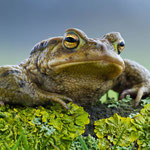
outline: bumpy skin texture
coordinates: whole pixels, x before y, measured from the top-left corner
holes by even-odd
[[[3,104],[8,103],[25,105],[30,106],[47,104],[48,102],[53,101],[60,103],[66,108],[68,108],[64,100],[71,101],[81,105],[86,105],[95,103],[99,98],[109,90],[113,88],[114,90],[119,92],[122,98],[128,94],[138,94],[134,105],[138,104],[142,96],[150,93],[150,73],[142,66],[132,61],[122,59],[119,54],[121,52],[124,45],[124,40],[118,32],[109,33],[105,35],[100,39],[92,39],[87,37],[81,30],[75,29],[68,29],[63,37],[52,38],[38,43],[33,49],[29,58],[24,62],[19,65],[13,66],[4,66],[0,67],[0,103]]]
[[[125,64],[125,71],[114,81],[113,90],[117,91],[120,95],[120,99],[124,98],[126,95],[130,95],[136,97],[134,106],[136,107],[139,103],[142,97],[142,96],[147,95],[147,97],[150,93],[150,72],[145,68],[139,64],[133,61],[126,59],[124,60]]]

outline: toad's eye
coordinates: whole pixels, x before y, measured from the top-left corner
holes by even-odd
[[[125,46],[125,42],[121,40],[121,42],[120,40],[117,46],[117,50],[119,55],[121,53]]]
[[[77,47],[79,44],[79,38],[75,33],[71,32],[69,33],[67,33],[64,38],[63,42],[64,46],[68,49],[72,49],[77,48]]]

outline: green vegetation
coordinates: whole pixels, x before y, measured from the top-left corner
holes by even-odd
[[[90,135],[86,136],[88,137],[79,136],[75,141],[73,141],[70,147],[70,150],[100,150],[98,146],[98,139],[96,139]],[[82,142],[80,140],[81,138],[83,142],[84,140],[84,144],[82,144]],[[85,145],[86,143],[86,148],[82,148],[85,147],[82,145]]]
[[[60,104],[54,103],[48,106],[44,107],[40,106],[36,108],[31,107],[11,106],[8,105],[0,107],[0,150],[65,150],[138,150],[146,150],[150,149],[150,103],[150,98],[145,98],[141,104],[145,107],[138,113],[134,113],[134,109],[128,117],[122,117],[115,113],[112,117],[95,121],[95,131],[97,138],[95,138],[90,135],[86,137],[82,136],[85,130],[85,125],[89,124],[89,114],[85,112],[83,108],[75,104],[71,103],[68,104],[69,110],[65,110]],[[106,97],[104,104],[107,104],[110,109],[117,109],[118,107],[125,108],[127,103],[131,102],[130,96],[128,96],[124,99],[118,102],[116,99],[117,94],[115,98],[111,97],[112,98]],[[112,94],[112,90],[108,95]]]
[[[83,133],[84,133],[85,125],[89,123],[88,114],[83,109],[83,108],[71,103],[68,104],[69,110],[65,110],[59,104],[53,103],[54,104],[45,108],[40,106],[36,109],[37,108],[27,107],[19,107],[19,106],[15,108],[8,105],[4,107],[0,107],[0,149],[3,150],[10,149],[17,150],[15,149],[21,150],[25,149],[26,150],[30,149],[31,150],[49,150],[49,149],[53,150],[57,150],[62,149],[60,150],[65,150],[69,149],[70,145],[74,139]]]
[[[145,150],[150,149],[150,104],[146,104],[148,105],[145,105],[144,109],[142,109],[140,113],[134,117],[135,123],[134,125],[136,126],[138,132],[139,138],[137,140],[137,144],[139,145],[139,149]]]
[[[111,90],[107,92],[108,93],[104,95],[100,100],[101,103],[103,104],[107,104],[108,106],[108,108],[113,108],[122,107],[126,107],[127,106],[127,102],[128,104],[132,99],[129,94],[128,96],[127,94],[126,98],[124,98],[120,100],[118,100],[118,93],[115,92]],[[150,102],[149,100],[146,101],[145,99],[144,103],[142,99],[142,103],[147,104],[149,102]]]
[[[150,149],[150,104],[147,104],[140,112],[140,113],[136,115],[132,118],[127,117],[127,118],[119,116],[118,114],[114,114],[114,116],[109,118],[103,119],[101,119],[97,121],[95,121],[95,132],[97,136],[99,139],[99,148],[102,150],[108,149],[112,150],[114,145],[114,149],[118,149],[117,146],[124,147],[124,149],[128,147],[128,149],[132,145],[134,146],[135,144],[133,143],[137,143],[138,147],[138,150],[146,150]]]
[[[100,139],[99,144],[100,149],[105,149],[105,148],[109,149],[110,148],[114,145],[117,144],[118,139],[119,139],[122,132],[124,131],[124,132],[118,144],[118,145],[123,147],[124,146],[128,146],[133,142],[136,140],[138,135],[136,131],[137,131],[133,124],[132,125],[133,119],[129,118],[120,117],[119,115],[115,114],[114,116],[106,119],[102,119],[95,122],[95,132],[98,138]]]
[[[117,102],[118,100],[118,93],[114,92],[113,90],[109,90],[107,93],[102,96],[100,100],[102,104],[103,103],[108,103],[112,100],[114,101],[112,102]]]

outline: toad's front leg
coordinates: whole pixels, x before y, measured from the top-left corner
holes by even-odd
[[[150,95],[150,72],[145,68],[139,64],[133,61],[129,60],[124,60],[125,64],[125,70],[122,74],[122,75],[117,78],[114,82],[113,90],[117,91],[118,92],[120,96],[119,98],[121,99],[126,97],[126,95],[136,96],[135,100],[134,107],[138,106],[139,103],[142,97],[146,95]]]
[[[8,66],[4,67],[0,67],[0,105],[4,105],[5,103],[14,104],[26,105],[27,106],[42,105],[46,104],[51,101],[54,101],[60,103],[64,108],[68,108],[66,102],[65,104],[64,100],[71,101],[71,99],[65,96],[54,93],[49,92],[41,89],[26,75],[26,71],[22,68],[18,66]]]
[[[47,91],[42,90],[38,87],[35,85],[33,85],[35,93],[34,102],[33,101],[34,105],[43,105],[51,101],[54,101],[60,103],[64,108],[68,109],[67,104],[63,101],[67,100],[65,101],[71,101],[73,100],[63,95],[58,94],[54,93],[51,93]]]

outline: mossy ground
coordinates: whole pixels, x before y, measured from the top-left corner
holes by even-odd
[[[69,110],[64,109],[60,104],[56,103],[51,103],[53,104],[45,107],[40,106],[36,108],[30,107],[12,106],[8,105],[0,107],[0,150],[6,150],[6,146],[12,149],[12,150],[16,150],[15,146],[19,150],[24,150],[22,149],[31,150],[52,150],[56,149],[61,150],[68,150],[70,145],[75,138],[84,133],[85,128],[85,124],[89,124],[88,113],[83,110],[83,108],[75,104],[71,103],[68,104]]]
[[[96,136],[94,132],[94,121],[99,120],[96,122],[101,122],[99,119],[105,120],[103,118],[108,118],[104,123],[108,120],[112,120],[108,117],[116,118],[112,115],[117,114],[121,116],[116,116],[122,120],[126,120],[120,117],[133,116],[140,111],[143,106],[139,105],[136,109],[133,107],[134,99],[131,99],[129,95],[126,98],[119,101],[117,100],[117,96],[112,93],[108,96],[110,97],[105,96],[105,100],[101,100],[95,105],[91,106],[87,106],[83,108],[74,104],[67,104],[70,108],[68,111],[63,109],[58,103],[52,105],[52,106],[33,108],[27,108],[11,106],[10,107],[6,105],[6,107],[0,108],[0,118],[1,122],[0,131],[1,136],[0,136],[0,140],[2,140],[1,144],[4,150],[8,142],[9,147],[14,147],[14,143],[17,143],[18,140],[24,128],[24,134],[25,134],[23,139],[20,143],[25,147],[26,142],[29,148],[34,147],[36,142],[36,149],[43,147],[43,142],[45,143],[44,147],[55,149],[55,147],[60,148],[65,150],[68,149],[70,144],[72,143],[72,149],[76,150],[76,146],[82,147],[77,139],[78,136],[82,134],[85,129],[84,137],[83,138],[88,146],[92,150],[98,150],[97,145],[99,139]],[[138,125],[138,128],[141,124],[142,128],[140,130],[138,129],[141,133],[149,136],[149,132],[143,132],[148,129],[147,123],[149,123],[140,116],[144,121]],[[143,145],[143,140],[145,142],[145,136],[139,134],[141,139],[139,140]],[[146,99],[141,103],[145,104],[150,103],[150,99]],[[148,113],[145,111],[143,116],[147,116],[149,119],[149,107],[148,109]],[[89,124],[88,113],[90,116],[90,124]],[[98,129],[96,134],[99,132]],[[86,124],[86,129],[84,128]],[[92,136],[87,136],[90,134]],[[126,124],[126,121],[123,123]],[[112,148],[113,144],[110,147]],[[136,120],[138,120],[138,116]],[[103,130],[103,123],[102,128]],[[105,148],[105,142],[104,145]],[[147,143],[144,143],[146,145]]]
[[[103,103],[105,98],[105,103],[103,104],[100,102],[92,106],[91,105],[84,107],[84,110],[89,113],[90,117],[90,124],[86,125],[86,129],[84,135],[85,136],[87,136],[89,134],[95,137],[96,137],[95,133],[94,132],[94,122],[97,120],[111,117],[112,116],[116,113],[121,116],[123,117],[127,117],[131,114],[135,114],[139,112],[144,107],[140,105],[136,108],[132,107],[134,106],[134,99],[132,99],[129,97],[125,98],[127,99],[119,100],[119,102],[115,92],[110,91],[109,97],[108,99],[105,94],[104,98],[102,99]]]

